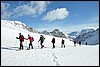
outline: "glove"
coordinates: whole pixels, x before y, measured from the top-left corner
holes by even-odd
[[[15,38],[18,39],[18,37]]]

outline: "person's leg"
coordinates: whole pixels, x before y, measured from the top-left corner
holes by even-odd
[[[29,48],[30,50],[30,45],[31,45],[29,42]]]
[[[53,44],[53,48],[55,48],[54,42]]]
[[[55,47],[55,42],[54,44],[54,49]]]
[[[40,42],[41,47],[42,49],[42,42]]]
[[[61,49],[63,46],[63,44],[61,44]]]
[[[74,44],[74,47],[76,47],[76,44]]]
[[[31,43],[30,41],[31,47],[33,49],[32,41]]]
[[[64,43],[64,47],[65,49],[65,45]]]
[[[22,41],[20,41],[20,48],[19,48],[21,51],[22,47]]]
[[[41,48],[43,48],[44,47],[43,42],[42,40],[41,42]]]
[[[21,49],[21,43],[20,41],[20,45],[19,49]]]
[[[21,46],[23,50],[23,42],[21,45]]]

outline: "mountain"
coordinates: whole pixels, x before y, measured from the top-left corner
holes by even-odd
[[[93,29],[83,29],[79,31],[75,31],[68,34],[69,36],[68,37],[73,39],[82,34],[87,33],[95,30]]]
[[[51,32],[49,32],[45,30],[41,32],[38,33],[42,34],[49,35],[53,36],[58,37],[66,38],[66,35],[62,32],[59,31],[59,29],[55,29]]]
[[[50,31],[50,35],[57,37],[67,38],[66,37],[64,33],[59,31],[59,29],[57,29],[53,30],[51,33]]]
[[[73,39],[76,38],[79,32],[77,31],[73,31],[75,32],[72,32],[66,35],[68,35],[68,39],[69,38]]]
[[[80,35],[86,33],[87,33],[95,30],[93,29],[83,29],[77,34]]]
[[[1,20],[2,27],[3,25],[4,27],[13,29],[18,30],[18,29],[25,30],[35,33],[37,33],[37,31],[31,27],[27,26],[26,24],[19,21],[15,21],[5,20]]]
[[[38,33],[47,35],[51,35],[49,34],[51,33],[45,30],[41,32],[38,32]]]
[[[78,43],[80,41],[85,44],[87,41],[88,46],[90,44],[95,44],[93,45],[99,44],[99,28],[97,29],[92,31],[92,30],[86,33],[84,33],[76,37],[75,39]]]
[[[77,36],[78,31],[75,31],[68,34],[70,36]]]

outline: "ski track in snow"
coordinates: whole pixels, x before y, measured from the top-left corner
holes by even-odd
[[[53,62],[57,64],[54,66],[60,66],[59,62],[57,61],[58,57],[54,55],[56,54],[54,53],[52,53],[53,58]]]

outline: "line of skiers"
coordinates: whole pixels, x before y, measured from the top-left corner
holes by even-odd
[[[35,39],[28,34],[28,38],[24,38],[24,36],[20,33],[19,32],[19,37],[16,37],[16,39],[19,39],[20,43],[20,47],[19,48],[20,50],[23,49],[23,45],[24,39],[27,40],[29,40],[29,48],[28,48],[29,50],[31,46],[31,49],[33,49],[32,41],[33,43],[34,40]],[[45,39],[43,35],[40,35],[40,38],[38,42],[40,41],[41,48],[45,47],[44,46],[43,43]],[[64,47],[65,49],[65,43],[64,45],[65,40],[63,38],[61,44],[61,48]],[[55,38],[53,38],[51,42],[52,42],[53,46],[54,49],[55,47]]]
[[[76,43],[77,43],[74,39],[73,43],[74,41],[74,47],[76,47]],[[81,47],[81,41],[80,41],[78,43]],[[86,47],[87,46],[87,42],[85,42]]]
[[[20,43],[20,47],[19,48],[20,50],[23,49],[23,45],[24,39],[27,40],[29,40],[29,48],[27,49],[30,49],[30,46],[32,50],[33,48],[32,42],[34,41],[34,38],[32,37],[28,34],[28,38],[24,38],[24,36],[20,33],[19,32],[19,37],[16,37],[16,39],[19,39]],[[45,39],[43,35],[40,35],[40,38],[38,42],[40,41],[41,48],[45,47],[44,46],[43,43]],[[61,48],[64,47],[65,49],[65,43],[64,45],[65,40],[63,39],[62,38],[61,44]],[[53,45],[53,48],[55,48],[55,38],[52,38],[52,41],[51,41]],[[74,41],[74,47],[76,47],[76,41],[74,39],[73,43]],[[79,41],[79,45],[81,45],[81,41]],[[87,46],[87,41],[86,44]]]

